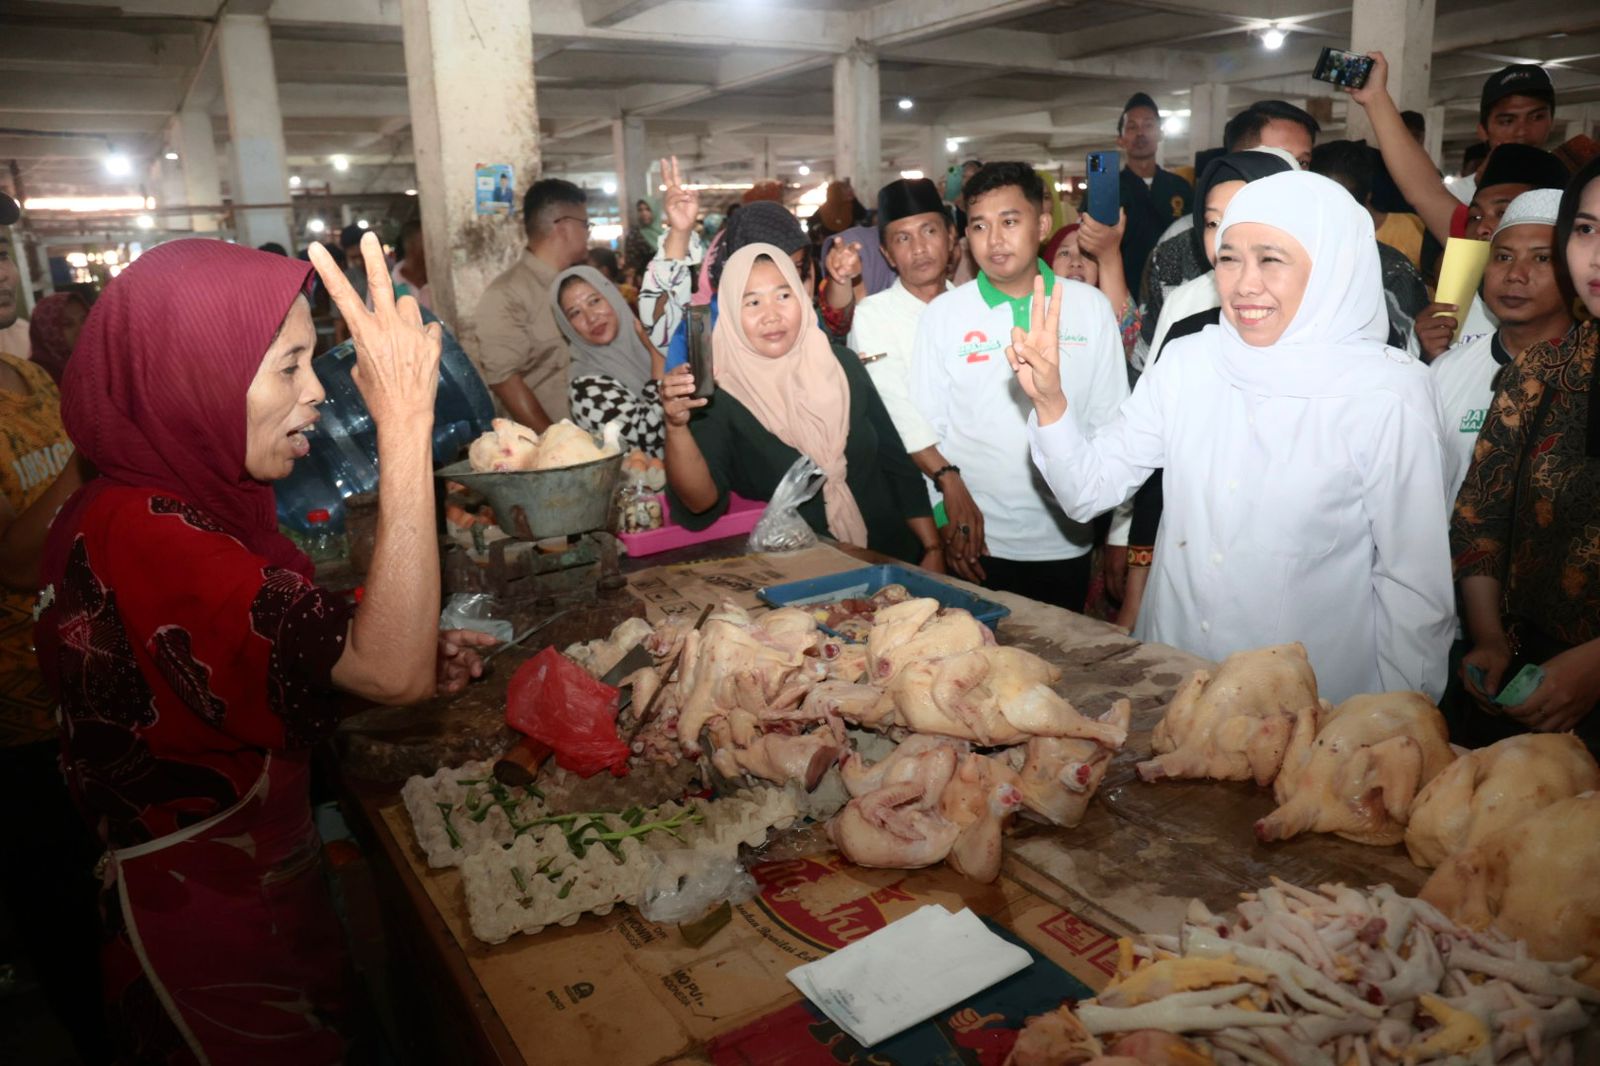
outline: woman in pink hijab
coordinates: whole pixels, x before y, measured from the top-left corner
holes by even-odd
[[[423,327],[415,300],[395,298],[376,236],[363,241],[374,310],[369,312],[322,248],[312,245],[312,260],[353,332],[358,361],[355,378],[376,424],[382,477],[375,559],[360,608],[313,583],[312,563],[277,531],[273,488],[307,453],[323,392],[310,364],[316,337],[306,297],[310,265],[213,240],[180,240],[149,250],[111,283],[90,314],[66,371],[62,417],[73,443],[100,473],[67,502],[50,529],[36,642],[42,669],[59,693],[64,771],[81,811],[104,843],[106,937],[103,954],[109,1012],[123,1058],[139,1062],[309,1066],[342,1062],[349,1003],[341,937],[320,872],[308,794],[309,752],[337,723],[341,693],[398,705],[459,688],[480,668],[469,638],[438,633],[439,571],[434,525],[430,438],[440,354],[439,326]]]
[[[827,474],[821,493],[800,507],[800,514],[818,533],[943,572],[943,555],[924,485],[858,356],[844,347],[832,345],[817,324],[816,313],[790,257],[774,245],[756,243],[733,252],[722,271],[717,295],[721,310],[712,337],[716,393],[708,400],[691,399],[695,384],[688,366],[669,374],[663,386],[669,500],[674,520],[690,529],[703,529],[725,512],[730,491],[752,499],[769,499],[786,471],[803,454]]]

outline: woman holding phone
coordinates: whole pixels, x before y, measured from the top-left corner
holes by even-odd
[[[719,314],[711,336],[715,390],[709,398],[696,398],[694,372],[686,365],[668,375],[662,387],[669,500],[675,522],[695,531],[707,527],[726,511],[730,492],[754,499],[769,499],[786,472],[803,453],[827,474],[821,492],[800,507],[800,516],[817,532],[943,573],[943,554],[924,485],[858,356],[830,342],[816,326],[816,313],[790,257],[773,245],[751,244],[733,253],[722,271],[718,290]]]

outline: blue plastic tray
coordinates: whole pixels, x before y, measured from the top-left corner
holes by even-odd
[[[758,597],[775,606],[805,606],[836,602],[851,598],[867,598],[887,585],[902,584],[913,597],[933,598],[945,607],[965,609],[981,622],[993,629],[999,621],[1011,613],[1009,608],[956,588],[924,573],[894,565],[877,565],[827,576],[766,587],[758,590]]]

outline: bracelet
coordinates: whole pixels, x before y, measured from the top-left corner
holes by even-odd
[[[953,473],[959,476],[961,472],[957,466],[947,464],[932,474],[930,478],[936,487],[940,485],[941,478],[947,474]]]
[[[1139,548],[1129,547],[1128,552],[1128,566],[1133,567],[1151,567],[1153,562],[1153,548]]]

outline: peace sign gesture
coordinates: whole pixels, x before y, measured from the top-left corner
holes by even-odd
[[[661,159],[662,180],[666,187],[664,207],[669,229],[675,232],[687,234],[694,228],[699,212],[699,192],[684,188],[681,170],[677,156]]]
[[[1035,278],[1033,295],[1030,305],[1030,327],[1027,331],[1013,326],[1011,344],[1007,346],[1005,354],[1024,391],[1034,402],[1041,427],[1052,424],[1066,413],[1067,402],[1061,387],[1059,360],[1059,322],[1064,284],[1056,284],[1046,307],[1044,279],[1042,275]]]
[[[310,259],[351,332],[358,361],[352,375],[376,424],[393,428],[420,423],[431,427],[439,372],[442,335],[438,322],[424,326],[418,302],[409,294],[395,301],[393,285],[377,235],[368,231],[360,243],[373,307],[370,312],[325,248],[315,241],[309,248]]]

